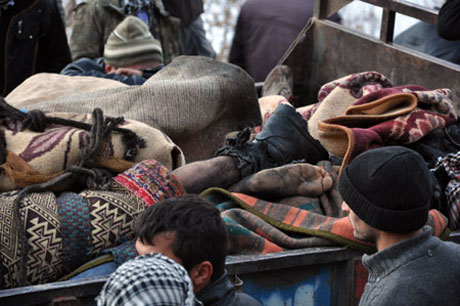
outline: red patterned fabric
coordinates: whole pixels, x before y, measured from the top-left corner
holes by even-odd
[[[168,198],[185,194],[185,190],[178,180],[175,177],[168,169],[159,163],[153,160],[148,160],[136,165],[128,171],[122,173],[115,177],[114,180],[143,200],[148,206],[154,204],[159,201]]]

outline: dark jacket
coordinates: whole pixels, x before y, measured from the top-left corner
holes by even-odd
[[[157,69],[153,70],[149,70],[149,75],[144,75],[143,77],[136,75],[127,76],[125,75],[110,74],[106,73],[105,67],[105,63],[103,58],[99,58],[94,60],[87,58],[82,58],[66,66],[61,72],[61,74],[71,76],[90,76],[103,78],[115,80],[123,83],[129,85],[142,85],[146,81],[148,77],[152,76],[155,72],[159,71],[163,66],[161,66]]]
[[[62,19],[55,0],[23,0],[19,1],[15,1],[15,5],[5,10],[1,10],[0,25],[0,73],[0,95],[5,96],[28,77],[39,72],[54,72],[59,73],[64,66],[71,62],[71,58]]]
[[[438,34],[445,39],[450,40],[460,40],[460,0],[448,0],[442,7],[439,12],[438,19]]]
[[[244,293],[237,293],[226,272],[221,276],[221,277],[196,294],[196,298],[203,303],[204,306],[259,306],[262,304],[260,302],[248,295]]]
[[[442,38],[437,34],[436,25],[423,22],[418,22],[400,34],[394,39],[394,43],[418,51],[458,64],[460,64],[460,41],[450,41]]]
[[[163,2],[166,10],[173,16],[179,18],[181,21],[182,26],[187,26],[193,21],[200,16],[203,11],[203,0],[186,0],[188,1],[180,0],[168,0]]]
[[[313,12],[313,0],[247,0],[242,7],[238,18],[233,41],[229,57],[229,62],[237,65],[243,68],[253,77],[255,81],[263,81],[272,68],[276,65],[291,44],[312,16]],[[336,20],[340,19],[336,16]]]

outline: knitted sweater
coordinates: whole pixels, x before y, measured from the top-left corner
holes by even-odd
[[[431,228],[425,227],[423,233],[417,236],[394,245],[376,254],[363,256],[363,263],[369,271],[369,278],[359,305],[361,306],[370,305],[374,306],[387,305],[395,306],[400,305],[415,305],[420,306],[427,305],[460,305],[460,254],[460,245],[450,242],[444,242],[432,236]]]

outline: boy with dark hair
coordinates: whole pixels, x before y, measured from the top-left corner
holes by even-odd
[[[185,267],[192,281],[196,297],[205,305],[261,305],[256,300],[244,293],[236,293],[234,288],[230,281],[224,268],[228,245],[228,240],[226,228],[218,210],[215,206],[197,195],[191,194],[165,200],[147,208],[137,219],[135,228],[137,236],[136,249],[139,255],[143,255],[151,253],[160,253],[171,258]]]

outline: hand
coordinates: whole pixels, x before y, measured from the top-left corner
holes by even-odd
[[[125,75],[129,76],[133,75],[137,75],[141,77],[142,77],[142,71],[138,69],[130,68],[125,68],[121,67],[123,68],[117,68],[114,72],[115,74],[120,75]]]

